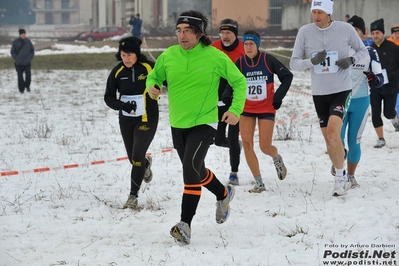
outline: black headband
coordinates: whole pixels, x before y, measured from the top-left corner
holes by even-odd
[[[228,30],[232,32],[237,36],[238,34],[238,30],[236,26],[232,24],[222,24],[220,27],[220,31],[224,30]]]
[[[394,32],[399,32],[399,26],[397,27],[392,27],[391,30],[392,35]]]
[[[199,18],[190,16],[180,16],[177,20],[176,26],[183,23],[186,23],[200,31],[202,34],[204,31],[204,25],[203,21]]]

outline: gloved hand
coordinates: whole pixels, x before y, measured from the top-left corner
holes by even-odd
[[[281,107],[282,103],[283,102],[273,102],[274,109],[277,110]]]
[[[362,72],[367,76],[368,82],[371,85],[375,85],[379,83],[379,78],[372,72]]]
[[[326,57],[327,53],[326,50],[322,50],[324,51],[318,52],[312,59],[311,57],[311,62],[313,65],[317,65],[324,61]]]
[[[353,57],[347,57],[336,61],[336,65],[341,68],[344,69],[346,69],[350,67],[354,62],[354,61]]]
[[[122,106],[122,110],[130,114],[132,111],[133,110],[135,111],[137,107],[137,105],[135,104],[128,103],[124,103],[123,108]]]

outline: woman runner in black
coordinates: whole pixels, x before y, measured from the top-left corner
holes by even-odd
[[[147,60],[146,56],[141,53],[140,46],[142,41],[135,37],[128,37],[123,39],[119,43],[119,48],[116,56],[117,60],[121,62],[113,68],[108,78],[104,100],[108,107],[119,111],[119,123],[122,136],[129,160],[132,165],[131,176],[131,185],[130,194],[127,201],[123,207],[138,210],[138,194],[142,181],[149,183],[152,179],[152,172],[150,168],[152,161],[151,156],[145,156],[148,148],[154,137],[157,128],[159,117],[159,110],[157,101],[150,98],[145,90],[147,75],[153,70],[154,62]],[[117,98],[117,92],[119,92],[119,98]]]

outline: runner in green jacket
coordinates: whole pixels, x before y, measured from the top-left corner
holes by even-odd
[[[180,222],[173,226],[170,233],[179,242],[189,243],[191,236],[191,222],[195,213],[200,199],[202,185],[211,191],[216,197],[216,223],[222,223],[226,221],[230,213],[230,208],[229,204],[234,195],[234,186],[230,185],[225,187],[216,177],[213,172],[205,167],[205,156],[214,137],[218,122],[218,89],[220,78],[225,78],[234,89],[234,96],[231,107],[223,115],[222,120],[229,124],[237,124],[245,102],[246,80],[228,56],[214,47],[210,46],[211,42],[206,32],[207,18],[200,12],[191,10],[182,13],[178,18],[175,31],[179,44],[170,47],[159,56],[152,72],[148,75],[146,85],[149,95],[155,99],[162,93],[154,85],[161,86],[165,79],[168,85],[169,117],[172,130],[173,143],[182,163],[183,170],[184,186],[181,209],[181,217]]]
[[[161,86],[163,80],[167,80],[169,105],[170,112],[169,116],[171,126],[177,128],[189,128],[200,125],[218,123],[218,88],[220,77],[227,79],[234,89],[234,98],[231,106],[228,111],[239,117],[242,111],[245,102],[246,82],[244,77],[228,56],[219,50],[212,46],[200,42],[189,50],[185,50],[181,45],[175,45],[170,47],[160,55],[157,59],[154,69],[147,78],[147,88],[155,84]],[[191,34],[195,37],[194,33]]]

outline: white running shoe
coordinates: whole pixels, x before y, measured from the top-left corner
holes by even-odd
[[[381,138],[383,139],[378,139],[375,145],[374,144],[374,148],[381,148],[386,145],[385,139]]]
[[[397,114],[394,119],[391,119],[391,121],[395,129],[395,131],[399,131],[399,117]]]
[[[143,180],[146,183],[150,183],[152,181],[153,175],[151,168],[152,162],[152,157],[150,156],[146,156],[145,158],[147,161],[147,165],[145,169],[145,172]]]
[[[129,195],[127,202],[124,204],[123,209],[127,209],[128,208],[134,210],[138,210],[138,201],[137,197],[133,195]]]
[[[237,186],[239,185],[239,181],[238,176],[236,173],[230,173],[229,180],[228,184],[235,185],[233,186]]]
[[[250,189],[249,192],[252,193],[260,193],[264,191],[266,191],[265,185],[263,184],[261,185],[257,182],[255,182],[255,184],[254,188]]]
[[[351,183],[348,178],[346,174],[343,175],[345,176],[336,176],[335,179],[334,189],[332,193],[332,196],[342,196],[347,194],[347,190],[349,190],[351,186]]]
[[[190,242],[191,236],[191,230],[190,226],[186,223],[181,221],[171,228],[170,233],[173,238],[174,238],[176,242],[183,242],[187,244],[191,243]]]
[[[278,157],[276,160],[273,160],[277,173],[277,176],[279,180],[284,180],[287,174],[287,170],[282,158],[279,154]]]
[[[360,186],[354,176],[348,176],[349,180],[351,184],[351,189],[353,189],[359,187],[360,187]]]
[[[230,207],[229,203],[231,202],[234,197],[235,193],[235,189],[234,185],[227,184],[226,188],[227,192],[227,196],[222,200],[217,201],[216,206],[216,222],[219,224],[224,223],[228,218],[230,214]]]

